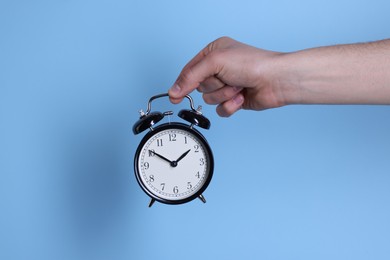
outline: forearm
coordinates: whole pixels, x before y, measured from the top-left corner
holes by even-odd
[[[279,86],[286,104],[390,104],[390,39],[376,42],[360,44],[342,45],[309,49],[297,52],[280,55],[279,60],[276,66],[279,66],[277,78]]]

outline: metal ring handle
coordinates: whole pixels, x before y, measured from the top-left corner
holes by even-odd
[[[151,102],[156,99],[159,98],[169,96],[168,93],[162,93],[164,94],[159,94],[151,97],[148,102],[147,106],[147,110],[145,114],[146,115],[148,115],[150,113],[151,109]],[[197,110],[195,109],[193,100],[191,96],[189,95],[184,96],[189,100],[191,109],[196,112]]]

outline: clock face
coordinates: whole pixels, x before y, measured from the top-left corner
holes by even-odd
[[[165,203],[175,204],[187,202],[197,197],[205,190],[211,179],[213,168],[213,159],[211,150],[208,144],[202,135],[194,129],[191,129],[186,125],[178,123],[163,124],[147,134],[141,142],[137,150],[135,161],[135,170],[137,179],[144,191],[153,198]]]

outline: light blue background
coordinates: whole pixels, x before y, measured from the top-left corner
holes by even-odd
[[[138,116],[138,109],[145,109],[147,100],[153,95],[167,91],[186,62],[210,41],[225,35],[262,48],[280,51],[291,51],[323,45],[369,41],[390,37],[390,1],[357,0],[299,1],[123,1],[119,0],[77,1],[4,1],[0,2],[0,259],[302,259],[390,259],[390,106],[293,106],[260,112],[241,111],[229,119],[218,118],[214,107],[205,105],[199,93],[192,93],[196,104],[204,104],[204,112],[212,122],[211,130],[202,132],[212,145],[216,162],[214,178],[204,195],[209,202],[203,204],[198,200],[179,206],[156,204],[151,208],[147,207],[149,200],[137,185],[133,171],[133,155],[142,136],[133,136],[131,129]],[[152,105],[155,110],[188,108],[187,102],[173,107],[166,99]]]

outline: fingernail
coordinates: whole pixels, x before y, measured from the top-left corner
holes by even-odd
[[[175,84],[171,87],[171,89],[170,90],[172,94],[176,94],[180,93],[181,89],[179,85]]]
[[[244,97],[240,94],[236,95],[233,99],[233,102],[237,104],[237,105],[241,105],[243,103],[244,99]]]
[[[240,87],[234,86],[233,89],[235,92],[240,92],[243,88],[244,87]]]

